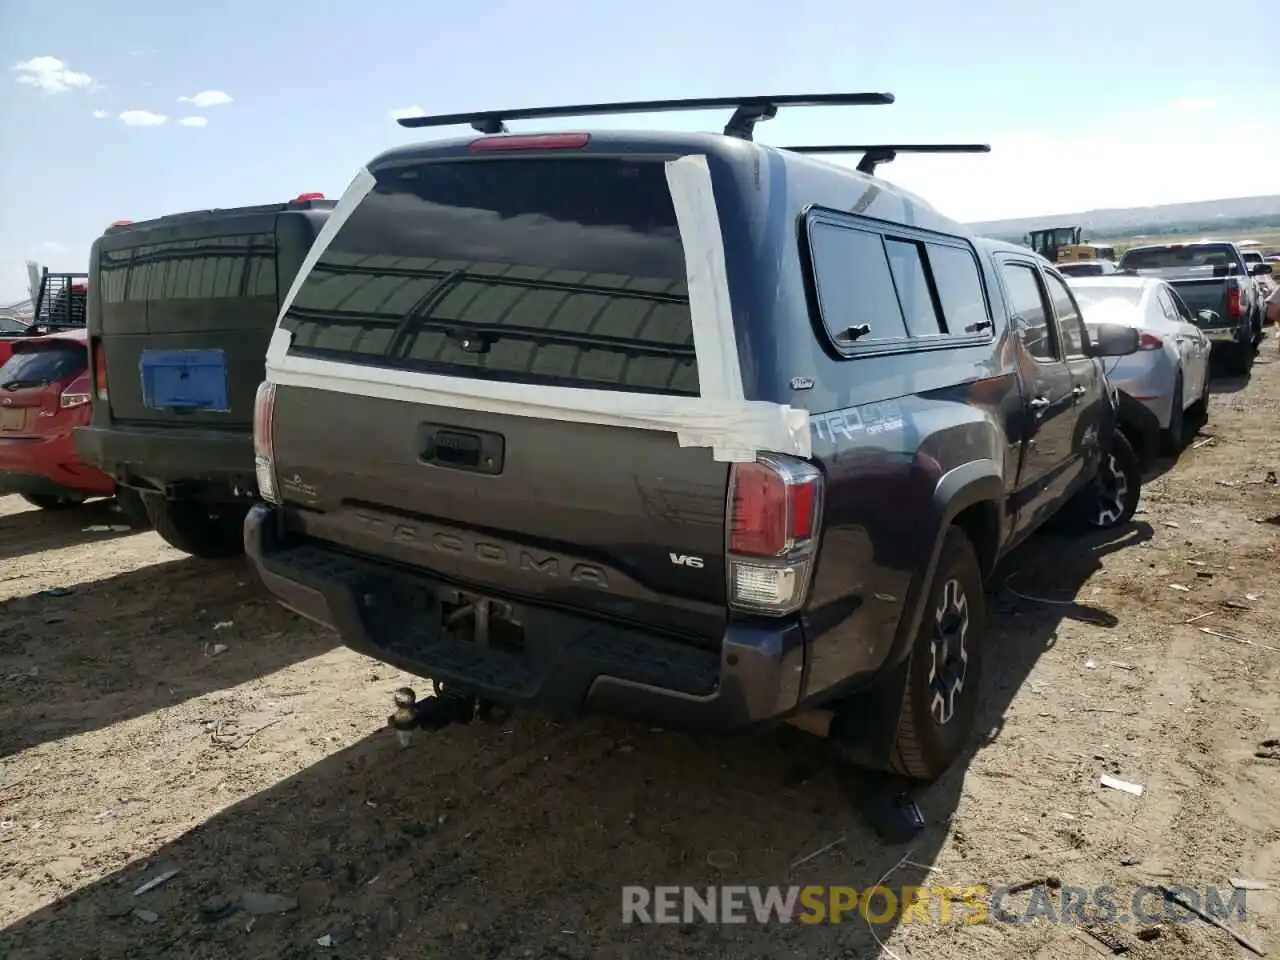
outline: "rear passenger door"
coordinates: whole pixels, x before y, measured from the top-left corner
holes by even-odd
[[[1033,261],[1007,257],[999,258],[1000,278],[1015,334],[1018,363],[1024,394],[1023,430],[1023,455],[1018,481],[1016,530],[1021,531],[1055,508],[1082,469],[1072,446],[1078,417],[1071,374],[1064,357],[1060,334],[1040,271]]]
[[[1076,421],[1071,449],[1079,459],[1082,470],[1087,467],[1091,470],[1100,456],[1100,432],[1106,411],[1105,379],[1098,362],[1087,355],[1088,335],[1079,306],[1065,281],[1053,271],[1042,270],[1061,339],[1063,358],[1070,374]]]

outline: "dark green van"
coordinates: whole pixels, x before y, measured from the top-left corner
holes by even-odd
[[[334,205],[319,194],[304,194],[286,203],[182,213],[141,222],[119,221],[93,244],[90,262],[88,333],[94,382],[91,425],[77,431],[79,454],[140,495],[148,520],[167,542],[186,553],[206,557],[230,556],[242,551],[241,523],[256,493],[252,433],[255,390],[264,377],[264,355],[283,298]]]

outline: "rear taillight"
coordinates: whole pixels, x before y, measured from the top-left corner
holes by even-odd
[[[1226,306],[1228,316],[1235,318],[1239,317],[1243,314],[1241,291],[1239,287],[1234,284],[1232,284],[1227,293],[1227,302]]]
[[[102,341],[93,341],[91,345],[93,373],[93,383],[92,388],[98,400],[105,403],[108,399],[107,373],[105,351]]]
[[[1138,345],[1138,349],[1142,351],[1146,351],[1162,349],[1164,345],[1164,341],[1157,335],[1147,332],[1141,332],[1139,338]]]
[[[762,455],[754,462],[735,464],[731,470],[728,518],[729,542],[728,570],[730,607],[743,611],[777,616],[794,612],[804,601],[812,573],[822,497],[822,474],[809,463],[782,456]]]
[[[91,397],[91,383],[88,371],[77,377],[63,389],[59,397],[59,406],[63,409],[73,408],[90,403]]]
[[[255,399],[253,433],[254,437],[255,464],[256,478],[260,496],[267,502],[278,504],[280,499],[276,481],[273,438],[275,391],[275,384],[265,381],[258,386]]]

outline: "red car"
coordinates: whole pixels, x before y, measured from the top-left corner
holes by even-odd
[[[17,339],[11,356],[0,366],[0,494],[17,493],[39,508],[54,509],[76,506],[91,497],[113,497],[117,491],[112,477],[82,462],[75,451],[73,436],[75,427],[89,424],[91,387],[88,366],[87,333],[82,328]]]

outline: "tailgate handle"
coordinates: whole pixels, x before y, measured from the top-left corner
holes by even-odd
[[[478,431],[463,431],[432,424],[423,424],[419,458],[424,462],[447,468],[465,470],[488,474],[500,474],[503,467],[505,440],[500,434]]]

